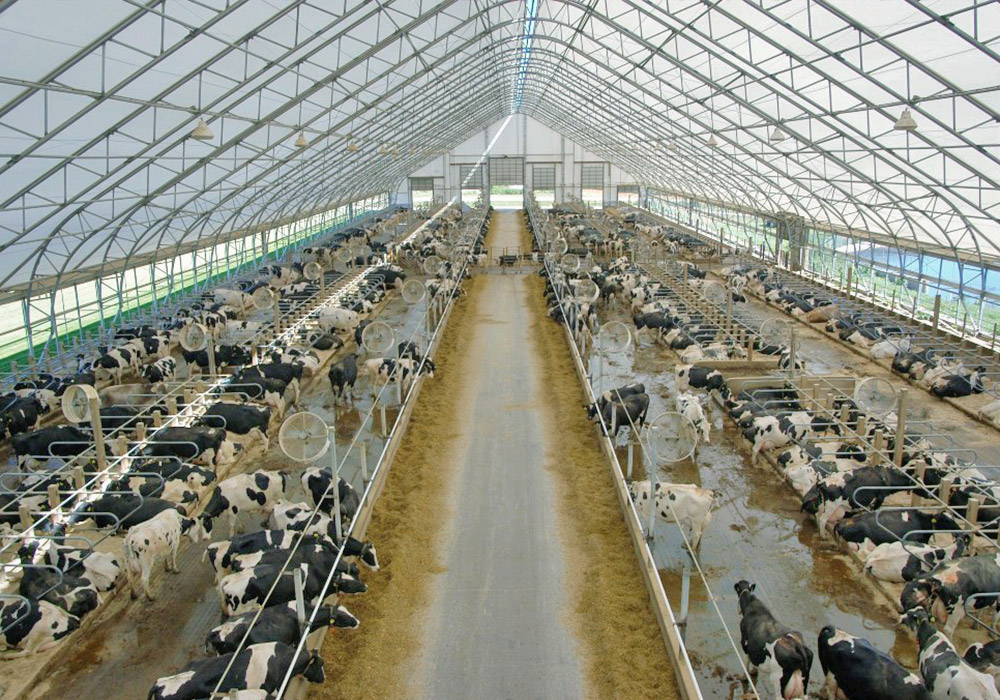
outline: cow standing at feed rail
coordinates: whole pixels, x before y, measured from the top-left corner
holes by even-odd
[[[0,599],[0,641],[6,650],[16,650],[15,654],[5,654],[1,659],[5,660],[42,652],[52,648],[60,641],[80,627],[80,619],[59,607],[44,600]]]
[[[904,583],[921,577],[943,562],[959,558],[965,555],[970,543],[971,537],[968,533],[956,536],[952,544],[942,547],[937,547],[925,544],[896,542],[878,545],[865,560],[864,571],[879,580],[897,583]]]
[[[338,401],[345,397],[349,397],[353,402],[353,391],[358,375],[357,354],[353,352],[331,366],[328,372],[328,376],[335,401]]]
[[[189,663],[185,671],[168,677],[159,678],[150,689],[147,700],[202,700],[212,694],[216,689],[227,694],[231,691],[249,691],[260,690],[268,693],[275,692],[280,688],[286,675],[302,676],[311,683],[323,683],[325,676],[322,658],[316,653],[298,652],[297,648],[282,643],[274,642],[248,646],[240,651]]]
[[[277,549],[265,549],[255,553],[235,555],[230,558],[230,564],[227,571],[217,570],[219,577],[231,573],[252,569],[258,566],[295,567],[302,565],[325,567],[327,570],[332,564],[336,573],[345,573],[355,577],[359,576],[359,568],[357,564],[343,559],[337,561],[337,549],[327,538],[313,537],[307,539],[297,547],[291,550]]]
[[[916,632],[919,650],[919,666],[926,688],[934,700],[1000,700],[992,677],[973,668],[960,657],[949,639],[934,627],[928,612],[922,608],[914,608],[904,614],[904,623]]]
[[[223,614],[229,617],[250,612],[266,605],[267,607],[285,604],[296,599],[295,573],[292,569],[281,566],[262,565],[250,569],[230,574],[220,579],[218,589]],[[302,564],[299,569],[302,573],[303,583],[302,594],[305,599],[315,599],[319,597],[332,573],[330,568],[310,567]],[[357,578],[345,573],[333,573],[326,591],[327,597],[337,594],[355,595],[367,592],[367,586]]]
[[[760,667],[765,672],[777,699],[792,700],[806,697],[813,654],[804,641],[802,634],[787,627],[778,621],[764,603],[754,595],[756,585],[742,579],[733,586],[737,594],[740,618],[741,646],[749,661],[751,675]]]
[[[645,423],[648,411],[650,400],[648,395],[644,393],[630,395],[607,403],[598,411],[596,405],[591,405],[588,409],[588,418],[596,421],[599,414],[602,424],[602,431],[614,440],[622,429],[628,431],[634,428],[637,432]]]
[[[337,538],[336,524],[330,516],[322,513],[313,514],[313,510],[305,503],[285,503],[276,504],[271,513],[270,523],[275,527],[293,531],[301,531],[308,535],[319,535],[339,547],[341,540]],[[376,551],[372,542],[362,542],[348,535],[343,541],[344,557],[357,557],[360,562],[372,570],[379,570],[379,565]]]
[[[828,698],[845,698],[849,700],[933,700],[920,678],[900,665],[888,655],[874,647],[868,640],[854,636],[830,624],[821,630],[818,640],[818,654],[825,681]]]
[[[1000,610],[1000,555],[976,555],[942,563],[926,574],[905,584],[900,597],[900,604],[904,612],[916,607],[928,609],[936,619],[945,623],[944,631],[950,638],[966,613],[965,605],[974,595],[983,594],[972,601],[974,610],[990,608]]]
[[[716,494],[712,491],[690,484],[678,484],[657,482],[655,496],[655,510],[657,516],[669,522],[676,522],[687,530],[686,536],[692,549],[697,549],[704,532],[711,519],[711,511]],[[632,481],[629,485],[630,497],[641,517],[648,518],[650,503],[650,481]]]
[[[140,582],[146,598],[151,601],[155,599],[150,584],[150,579],[157,560],[162,558],[167,572],[181,573],[176,564],[181,535],[186,535],[191,541],[196,543],[207,539],[208,535],[196,519],[183,517],[177,510],[168,510],[130,529],[123,542],[123,555],[127,572],[133,586],[131,594],[134,600],[138,595],[138,586]]]
[[[218,484],[202,514],[203,525],[206,531],[210,533],[213,527],[213,521],[225,512],[230,512],[230,537],[235,533],[237,516],[240,512],[253,513],[267,513],[286,493],[290,478],[288,472],[259,470],[248,474],[239,474],[224,480]]]
[[[207,544],[203,559],[208,561],[217,574],[228,573],[236,557],[271,550],[289,550],[300,540],[303,545],[320,542],[331,542],[323,535],[305,535],[299,532],[281,529],[261,530],[236,536],[231,539]]]
[[[298,619],[295,602],[291,600],[288,604],[271,606],[264,608],[254,623],[255,613],[248,613],[230,618],[209,632],[205,643],[206,653],[220,655],[235,652],[244,644],[248,646],[271,642],[279,642],[292,646],[297,645],[301,637],[301,632]],[[359,620],[342,605],[320,605],[314,618],[309,621],[309,632],[331,627],[353,629],[360,626]],[[311,610],[314,606],[306,605]]]
[[[330,466],[321,468],[310,468],[304,471],[300,477],[304,489],[309,495],[312,503],[318,506],[322,512],[330,516],[335,503],[334,495],[331,488],[333,481],[333,474]],[[338,494],[342,518],[348,521],[353,518],[360,508],[360,497],[355,488],[345,479],[338,477]]]
[[[433,378],[435,371],[426,363],[419,365],[412,359],[378,358],[366,360],[360,369],[359,376],[367,376],[371,378],[373,394],[377,392],[380,380],[383,385],[391,383],[401,383],[405,386],[407,382],[411,381],[421,374]]]

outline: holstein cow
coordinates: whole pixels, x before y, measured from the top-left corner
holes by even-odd
[[[357,353],[352,353],[330,367],[328,375],[335,401],[349,396],[353,402],[353,389],[358,376]]]
[[[238,653],[231,653],[190,663],[185,671],[171,676],[158,679],[149,691],[148,700],[201,700],[209,696],[217,689],[222,692],[245,690],[262,690],[266,692],[277,692],[289,670],[293,676],[301,675],[309,682],[320,683],[325,680],[322,658],[314,651],[311,656],[304,652],[297,655],[297,648],[281,643],[265,643],[246,647]]]
[[[332,470],[329,466],[322,468],[310,468],[304,471],[300,478],[304,488],[309,495],[313,504],[318,505],[323,512],[330,515],[334,505],[334,497],[331,487],[333,479]],[[338,478],[338,497],[340,501],[341,515],[347,520],[353,518],[360,506],[360,497],[354,487],[348,482],[342,478]]]
[[[708,391],[720,391],[724,385],[724,377],[718,370],[694,365],[678,365],[675,370],[677,392],[686,392],[689,388],[704,389]]]
[[[927,512],[912,510],[884,510],[865,513],[842,520],[834,529],[835,534],[845,541],[848,546],[865,558],[877,545],[903,540],[925,544],[929,542],[934,530],[947,530],[956,531],[960,529],[953,519],[938,512]]]
[[[988,595],[972,600],[972,607],[977,610],[1000,607],[1000,566],[998,562],[1000,555],[977,555],[942,563],[927,574],[907,583],[904,587],[900,598],[901,607],[905,611],[918,607],[929,609],[936,619],[946,623],[943,630],[950,638],[965,615],[965,603],[975,594],[997,594],[996,597]]]
[[[297,390],[279,379],[263,377],[256,375],[245,375],[241,373],[235,376],[228,386],[231,391],[244,394],[249,398],[263,401],[279,419],[283,417],[288,403],[293,403]]]
[[[385,385],[400,382],[405,386],[407,382],[416,378],[417,374],[425,374],[432,379],[435,371],[426,363],[420,365],[412,359],[384,358],[374,358],[365,361],[359,374],[371,377],[373,395],[376,392],[380,381]]]
[[[224,402],[218,402],[207,409],[198,422],[201,425],[225,429],[229,433],[245,436],[252,434],[263,442],[264,451],[268,449],[269,444],[268,435],[271,413],[269,408],[250,405]]]
[[[296,598],[295,576],[292,570],[279,566],[260,565],[251,569],[230,574],[219,580],[218,589],[223,613],[229,617],[253,611],[265,605],[270,606],[286,604]],[[314,599],[319,597],[331,572],[329,567],[324,569],[302,565],[300,569],[303,575],[303,595],[305,599]],[[367,587],[357,578],[345,573],[334,574],[326,593],[327,597],[337,594],[361,594],[367,592]]]
[[[892,493],[912,490],[915,486],[914,480],[897,468],[884,466],[862,467],[850,472],[837,472],[822,479],[804,496],[802,510],[815,516],[821,535],[827,537],[827,527],[836,525],[843,518],[860,510],[877,510]]]
[[[144,497],[137,494],[115,494],[104,496],[88,503],[79,513],[71,517],[71,523],[92,518],[98,528],[128,529],[146,521],[167,510],[179,510],[185,512],[182,507],[169,501],[152,497]]]
[[[737,594],[740,615],[741,647],[749,660],[752,672],[759,667],[764,671],[771,683],[775,698],[790,700],[806,697],[810,671],[813,661],[813,653],[806,645],[800,632],[792,630],[778,621],[763,602],[754,595],[756,585],[742,579],[733,586]]]
[[[261,377],[273,380],[279,380],[285,383],[288,389],[292,390],[293,394],[292,403],[297,403],[300,395],[299,383],[303,374],[303,366],[298,364],[266,363],[246,368],[240,374],[241,378]]]
[[[157,559],[162,557],[167,571],[180,573],[177,564],[177,555],[181,536],[186,535],[193,543],[207,539],[208,535],[196,519],[186,518],[176,511],[165,511],[147,521],[130,529],[123,543],[123,554],[130,581],[133,585],[132,592],[133,599],[139,595],[137,589],[140,581],[147,600],[155,600],[150,585],[150,579]]]
[[[335,569],[336,573],[346,573],[353,576],[359,576],[359,566],[355,563],[350,563],[343,559],[336,561],[338,549],[328,539],[312,536],[290,551],[282,549],[267,549],[249,554],[234,555],[231,559],[228,571],[224,572],[218,571],[221,575],[243,571],[262,565],[273,566],[298,566],[303,564],[328,568],[336,560]]]
[[[163,457],[172,457],[213,467],[222,466],[233,461],[235,454],[235,448],[232,442],[226,440],[227,431],[225,429],[200,426],[166,427],[158,430],[150,436],[146,454],[150,456]]]
[[[655,501],[656,516],[668,521],[676,522],[687,530],[686,536],[694,550],[698,547],[702,536],[711,518],[711,511],[715,495],[713,491],[690,484],[678,484],[658,482],[656,486]],[[641,517],[648,518],[650,497],[650,481],[632,481],[629,485],[629,493]]]
[[[85,451],[93,442],[93,437],[87,432],[71,426],[49,426],[33,432],[15,435],[11,439],[11,446],[17,458],[19,465],[36,466],[50,457],[73,457]]]
[[[105,592],[114,589],[121,572],[121,567],[117,559],[111,554],[59,544],[53,541],[43,555],[41,562],[52,566],[75,577],[86,580],[99,592]],[[23,546],[17,553],[22,561],[31,561],[37,550],[37,544]]]
[[[168,482],[174,480],[183,481],[190,489],[198,491],[216,480],[216,476],[214,472],[206,468],[184,463],[175,458],[163,458],[138,461],[133,463],[131,471],[147,474],[159,474]]]
[[[61,608],[74,617],[80,618],[97,607],[101,601],[99,595],[90,581],[64,574],[51,565],[36,566],[25,567],[22,571],[18,593],[28,599],[46,601]]]
[[[697,396],[689,392],[677,394],[676,401],[676,410],[690,420],[694,426],[700,437],[701,442],[708,444],[710,437],[710,423],[704,412],[703,403]]]
[[[348,333],[353,333],[360,321],[360,317],[358,313],[344,308],[336,307],[322,310],[317,318],[317,323],[324,333],[329,333],[332,331],[340,331]]]
[[[864,565],[864,571],[877,579],[889,582],[903,583],[919,578],[943,562],[959,558],[965,554],[970,542],[970,536],[966,534],[955,536],[955,541],[947,546],[941,547],[909,542],[895,542],[879,545],[868,555]]]
[[[875,648],[868,640],[851,635],[829,624],[820,631],[818,642],[818,655],[825,680],[828,698],[845,698],[849,700],[933,700],[921,679],[901,666],[887,654]]]
[[[18,650],[15,654],[5,655],[5,658],[14,658],[45,651],[79,628],[80,620],[59,607],[44,600],[7,599],[0,601],[0,641],[7,650]]]
[[[973,668],[960,657],[949,639],[933,626],[928,612],[922,608],[907,610],[904,616],[904,622],[916,632],[919,649],[919,668],[927,689],[935,700],[994,700],[1000,698],[992,677]]]
[[[139,374],[150,383],[155,384],[166,381],[172,378],[176,370],[177,362],[172,358],[161,358],[152,364],[143,366],[139,371]]]
[[[231,618],[210,631],[207,637],[205,647],[207,653],[220,655],[234,652],[244,643],[248,646],[271,642],[279,642],[293,646],[298,644],[301,634],[295,602],[291,601],[285,605],[270,606],[262,610],[258,618],[254,622],[255,612]],[[326,627],[358,628],[361,622],[344,607],[339,605],[324,605],[319,607],[315,617],[310,622],[309,631],[312,632]]]
[[[322,513],[313,514],[312,510],[306,503],[278,503],[272,510],[270,521],[274,527],[304,532],[308,535],[319,535],[336,545],[340,544],[336,531],[336,525],[332,518]],[[356,557],[367,567],[373,570],[379,570],[377,554],[374,545],[369,542],[362,542],[348,535],[344,541],[344,557]]]
[[[644,393],[627,396],[620,400],[611,401],[603,406],[600,412],[603,430],[614,438],[621,429],[630,430],[634,426],[636,430],[643,426],[647,416],[650,400],[649,396]],[[596,420],[597,411],[592,405],[587,414],[591,419]]]
[[[279,500],[285,495],[289,481],[288,472],[259,470],[249,474],[241,474],[228,478],[218,484],[202,515],[205,531],[211,533],[214,519],[228,511],[230,515],[230,537],[236,532],[236,517],[240,512],[255,513],[265,513]]]
[[[974,643],[967,648],[963,655],[964,661],[976,670],[990,675],[994,680],[995,686],[1000,690],[1000,640],[994,640],[987,643]]]
[[[313,541],[324,541],[326,536],[316,535],[307,535],[303,536],[297,531],[291,531],[282,529],[256,531],[235,536],[231,540],[215,542],[207,545],[203,559],[207,559],[217,573],[228,573],[235,557],[273,549],[278,550],[287,550],[292,548],[300,538],[303,544]]]

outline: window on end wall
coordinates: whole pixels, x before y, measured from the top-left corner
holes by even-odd
[[[604,168],[604,164],[583,164],[581,167],[581,198],[583,202],[595,209],[603,209]]]
[[[623,204],[638,206],[639,202],[639,185],[622,185],[617,187],[617,201]]]
[[[551,208],[555,200],[555,184],[556,180],[555,169],[555,165],[532,165],[532,187],[535,198],[539,206],[543,208]]]
[[[434,177],[412,177],[410,181],[411,206],[414,210],[425,207],[429,207],[433,203],[434,195]]]

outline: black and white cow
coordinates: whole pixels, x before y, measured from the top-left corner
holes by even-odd
[[[297,403],[299,396],[299,383],[303,374],[303,366],[298,364],[272,363],[265,363],[246,368],[241,373],[241,378],[247,378],[260,377],[283,382],[293,393],[292,403]]]
[[[932,624],[929,613],[923,607],[907,610],[904,616],[904,622],[916,632],[919,649],[919,668],[927,689],[933,698],[960,698],[964,700],[996,700],[998,695],[992,676],[974,669],[960,657],[950,640]]]
[[[724,385],[724,377],[718,370],[694,365],[679,365],[675,368],[676,386],[678,392],[686,392],[689,388],[702,389],[709,391],[720,391]]]
[[[282,567],[286,565],[294,568],[302,564],[329,569],[335,562],[335,572],[346,573],[355,577],[359,576],[359,568],[357,564],[343,559],[337,561],[338,549],[326,538],[311,536],[290,551],[278,548],[267,549],[249,554],[235,555],[230,559],[230,565],[226,571],[220,570],[216,572],[220,577],[230,573],[247,570],[262,565]]]
[[[234,448],[232,442],[226,440],[227,433],[225,429],[200,426],[183,426],[181,427],[165,427],[158,430],[150,436],[146,454],[155,457],[176,457],[182,460],[217,467],[230,463],[234,458]]]
[[[31,600],[43,600],[61,608],[74,617],[79,618],[98,607],[100,600],[99,595],[91,582],[59,571],[52,565],[35,565],[23,567],[18,590],[19,594]]]
[[[404,386],[406,383],[415,379],[418,374],[424,374],[431,378],[434,378],[434,370],[426,363],[420,365],[412,359],[382,358],[373,358],[364,362],[360,370],[359,375],[371,377],[373,392],[377,388],[379,383],[384,384],[402,382]]]
[[[248,474],[239,474],[224,480],[218,484],[202,515],[202,519],[206,532],[212,532],[213,521],[225,512],[230,512],[230,537],[235,533],[236,517],[240,512],[253,513],[266,513],[286,494],[290,478],[288,472],[259,470]]]
[[[124,476],[111,484],[111,491],[131,491],[142,496],[156,497],[174,503],[181,504],[187,507],[193,507],[199,499],[199,495],[197,491],[191,489],[183,478],[166,478],[161,475],[136,473]]]
[[[669,522],[676,522],[684,528],[692,549],[697,549],[701,538],[711,519],[711,512],[716,493],[712,491],[692,484],[656,482],[655,507],[657,516]],[[651,486],[649,480],[630,482],[629,487],[630,497],[635,506],[640,517],[648,518]]]
[[[87,432],[71,426],[49,426],[33,432],[15,435],[11,439],[11,445],[19,464],[45,462],[50,457],[72,457],[80,454],[86,450],[93,442],[92,436]]]
[[[129,370],[134,370],[138,368],[138,359],[134,351],[124,348],[115,348],[105,352],[92,363],[91,368],[95,373],[96,378],[100,381],[112,380],[114,384],[120,384],[124,373]]]
[[[845,698],[849,700],[933,700],[920,678],[901,666],[887,654],[875,648],[868,640],[855,636],[828,624],[821,630],[818,640],[818,655],[825,680],[828,698]]]
[[[184,463],[175,458],[163,458],[159,459],[149,459],[135,462],[132,466],[132,472],[146,474],[157,474],[163,477],[165,481],[183,481],[189,489],[198,491],[216,480],[216,476],[214,472],[206,468]]]
[[[261,607],[267,607],[285,604],[296,599],[295,575],[292,570],[279,566],[261,566],[224,576],[217,585],[223,612],[228,617],[254,611]],[[303,566],[299,569],[303,575],[303,597],[311,600],[319,597],[331,572],[329,568],[325,569]],[[367,592],[367,587],[356,577],[343,573],[334,575],[325,595],[344,594],[361,594]]]
[[[971,600],[973,609],[1000,608],[1000,555],[978,555],[945,562],[936,567],[930,572],[904,585],[900,600],[901,607],[905,611],[918,607],[929,609],[936,619],[945,623],[944,631],[950,638],[965,615],[965,604],[975,594],[988,594]]]
[[[353,401],[353,389],[358,376],[357,355],[352,353],[348,355],[330,367],[328,375],[335,401],[337,401],[345,397],[351,397]]]
[[[834,527],[834,533],[865,558],[877,545],[899,541],[906,537],[906,541],[927,544],[935,530],[947,530],[956,531],[960,529],[953,519],[941,513],[912,510],[884,510],[865,513],[844,519]]]
[[[175,510],[166,510],[145,522],[135,526],[130,529],[123,542],[123,552],[126,569],[133,587],[131,594],[133,599],[137,597],[140,583],[147,599],[154,600],[150,581],[157,559],[163,559],[167,571],[180,573],[177,564],[177,556],[181,536],[185,534],[193,543],[207,539],[208,535],[196,519],[185,517]]]
[[[343,340],[337,335],[331,332],[323,333],[313,332],[307,337],[307,341],[313,349],[324,351],[340,349],[344,344]]]
[[[942,547],[916,543],[893,542],[879,545],[868,555],[864,565],[864,571],[877,579],[890,582],[903,583],[919,578],[943,562],[959,558],[965,554],[970,542],[970,534],[961,534],[956,536],[953,543]]]
[[[322,468],[310,468],[304,471],[300,479],[305,490],[309,495],[313,504],[318,506],[325,514],[330,515],[334,506],[334,495],[331,487],[333,479],[332,469],[328,467]],[[355,488],[348,482],[342,478],[338,478],[338,497],[340,501],[341,516],[348,521],[355,516],[360,506],[360,497]]]
[[[813,654],[804,641],[802,634],[789,628],[778,621],[764,603],[753,594],[757,585],[741,579],[734,587],[737,594],[740,617],[741,647],[750,662],[751,672],[758,667],[764,671],[774,692],[774,698],[789,700],[806,697]]]
[[[289,670],[293,676],[301,675],[310,683],[321,683],[326,679],[322,659],[315,651],[310,657],[304,652],[297,655],[297,648],[278,642],[251,645],[234,654],[230,653],[193,662],[183,672],[158,679],[149,691],[148,700],[201,700],[211,695],[217,688],[221,692],[244,690],[262,690],[266,692],[277,692]]]
[[[994,640],[987,643],[974,643],[967,648],[963,655],[964,661],[976,670],[989,675],[994,679],[995,686],[1000,690],[1000,640]]]
[[[0,415],[0,428],[4,434],[12,436],[38,430],[40,417],[50,411],[49,407],[39,399],[33,396],[24,397],[7,395],[9,399],[4,401]]]
[[[230,540],[220,541],[207,545],[204,556],[217,573],[224,573],[229,571],[233,564],[234,558],[244,555],[251,554],[273,549],[282,550],[291,549],[297,541],[301,540],[302,544],[325,541],[325,535],[304,535],[297,531],[281,529],[272,529],[246,533],[235,536]]]
[[[861,510],[877,510],[892,493],[908,491],[916,487],[914,480],[900,469],[879,465],[859,468],[849,472],[837,472],[823,478],[804,496],[802,510],[815,516],[821,535],[826,536],[828,527],[834,526],[844,518]]]
[[[186,512],[182,506],[166,500],[153,497],[144,497],[137,494],[114,494],[103,496],[86,504],[79,513],[72,517],[70,521],[80,521],[92,518],[98,528],[112,528],[125,530],[146,521],[167,510],[179,510]]]
[[[284,415],[287,404],[294,403],[298,388],[293,388],[281,380],[252,375],[246,375],[239,373],[227,386],[231,391],[245,394],[248,398],[263,401],[272,411],[275,416],[280,419]]]
[[[313,510],[305,503],[286,503],[278,503],[271,512],[270,521],[274,527],[304,532],[308,535],[318,535],[339,546],[341,540],[337,537],[336,524],[332,518],[322,513],[313,514]],[[344,557],[356,557],[367,567],[373,570],[379,570],[377,554],[374,545],[369,542],[362,542],[348,535],[343,542]]]
[[[215,349],[215,362],[217,368],[242,366],[252,362],[252,354],[249,348],[239,345],[218,345]],[[209,368],[209,359],[207,350],[195,351],[183,350],[183,357],[186,363],[196,365],[203,370]]]
[[[46,651],[80,627],[80,619],[68,613],[63,609],[44,600],[0,599],[0,640],[6,650],[18,650],[15,654],[8,655],[4,658],[13,658]]]
[[[650,399],[646,393],[629,395],[620,401],[613,401],[604,405],[600,412],[600,416],[602,420],[602,429],[606,434],[613,433],[612,438],[622,429],[629,430],[634,426],[636,430],[640,429],[645,423],[649,407]],[[592,407],[588,413],[593,420],[597,420],[597,411]]]
[[[358,313],[348,309],[337,307],[322,309],[316,321],[325,334],[335,330],[349,333],[353,333],[360,322],[360,317]]]
[[[220,655],[235,652],[243,643],[247,646],[271,642],[280,642],[291,646],[298,645],[301,635],[295,603],[293,600],[290,604],[270,606],[261,611],[259,616],[254,622],[255,613],[249,613],[231,618],[210,631],[207,637],[205,647],[207,653]],[[312,632],[326,627],[349,628],[357,628],[360,624],[359,620],[344,607],[339,605],[321,605],[308,629]]]
[[[229,433],[245,436],[252,433],[263,442],[264,449],[268,450],[268,429],[272,412],[269,408],[250,405],[224,402],[219,402],[209,407],[199,420],[200,425],[225,429]]]

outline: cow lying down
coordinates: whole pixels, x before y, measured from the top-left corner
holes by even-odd
[[[149,691],[148,700],[200,700],[209,696],[217,689],[225,693],[232,690],[261,690],[276,693],[289,669],[294,675],[302,675],[308,682],[321,683],[326,679],[322,659],[315,651],[311,656],[303,653],[296,656],[297,648],[281,643],[266,643],[249,646],[235,654],[230,653],[193,662],[181,673],[158,679]]]

